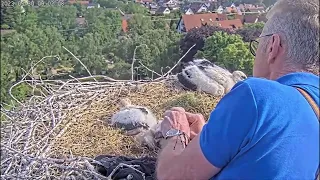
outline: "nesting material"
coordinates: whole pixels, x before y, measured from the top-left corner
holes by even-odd
[[[101,82],[91,81],[79,82],[75,80],[66,82],[58,81],[48,81],[34,80],[33,84],[38,87],[45,86],[49,94],[43,97],[35,96],[12,110],[1,109],[7,118],[6,122],[2,122],[1,127],[1,178],[7,179],[104,179],[94,169],[90,163],[94,163],[94,157],[101,155],[118,155],[134,157],[151,156],[156,156],[158,151],[153,151],[139,145],[133,137],[123,135],[119,129],[111,127],[105,121],[120,109],[118,102],[124,97],[129,98],[133,104],[147,107],[153,112],[157,119],[161,119],[164,112],[171,107],[178,106],[184,107],[188,112],[201,113],[207,118],[216,105],[220,98],[196,92],[181,91],[171,87],[171,83],[165,81],[149,83],[133,83],[125,81],[111,82]]]
[[[77,120],[71,129],[60,138],[56,142],[54,153],[59,156],[66,156],[70,154],[70,152],[77,156],[85,156],[94,157],[100,154],[139,156],[144,154],[155,155],[155,153],[142,146],[141,147],[135,138],[124,134],[117,128],[110,127],[106,122],[118,111],[120,107],[118,103],[121,99],[125,97],[131,100],[132,104],[148,107],[153,112],[157,119],[161,119],[164,112],[171,107],[178,106],[184,107],[187,111],[201,113],[207,118],[215,106],[219,99],[219,98],[206,94],[196,92],[178,91],[167,86],[163,83],[151,83],[139,87],[138,90],[131,89],[123,90],[118,97],[113,97],[114,101],[109,101],[108,98],[100,99],[98,103],[92,103],[90,113],[82,118]]]

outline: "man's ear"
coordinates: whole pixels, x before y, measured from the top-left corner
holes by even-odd
[[[274,64],[276,59],[277,59],[278,56],[282,53],[283,49],[283,47],[281,45],[281,39],[279,35],[277,34],[273,34],[275,35],[272,35],[270,39],[267,47],[268,59],[268,64]]]

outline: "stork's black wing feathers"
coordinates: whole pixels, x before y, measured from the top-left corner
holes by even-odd
[[[142,111],[143,113],[147,115],[149,113],[146,108],[140,107],[138,108],[136,108]]]
[[[197,90],[197,86],[191,82],[185,77],[180,73],[178,73],[177,76],[179,82],[185,87],[191,90],[195,91]]]

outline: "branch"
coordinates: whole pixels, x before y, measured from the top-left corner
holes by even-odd
[[[90,76],[91,77],[97,82],[97,81],[92,75],[88,69],[82,62],[79,58],[76,57],[73,53],[63,46],[62,46],[65,50],[69,52],[79,63],[80,61],[80,63],[86,70]]]
[[[149,71],[159,76],[163,76],[162,75],[150,69],[146,66],[140,61],[139,62],[140,66],[141,65]]]
[[[167,75],[173,71],[173,70],[181,61],[190,51],[192,48],[196,46],[196,44],[195,44],[188,49],[188,50],[178,61],[170,70],[163,75],[164,76],[156,79],[154,80],[156,81],[162,79],[162,78],[167,76]]]
[[[138,47],[145,46],[148,48],[149,47],[145,44],[141,44],[137,46],[136,46],[134,50],[132,62],[131,67],[131,71],[132,77],[131,75],[131,80],[134,81],[134,64],[136,60],[135,55],[136,57],[136,51]]]

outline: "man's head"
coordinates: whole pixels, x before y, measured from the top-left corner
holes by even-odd
[[[259,43],[256,53],[256,56],[253,71],[253,75],[256,77],[261,77],[271,79],[276,79],[281,76],[291,72],[312,72],[314,73],[319,71],[319,0],[279,0],[268,13],[267,16],[268,20],[265,25],[261,35],[258,39]]]

